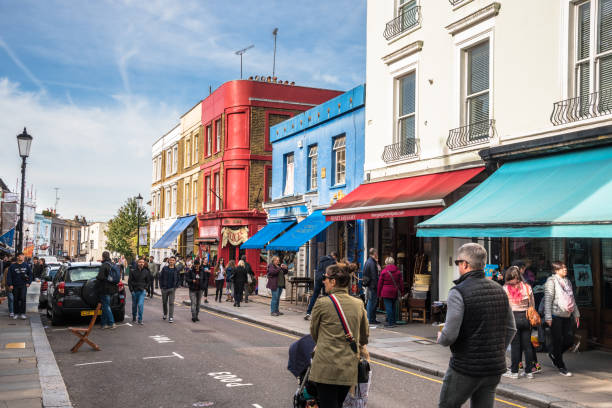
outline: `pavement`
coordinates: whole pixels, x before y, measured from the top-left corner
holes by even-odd
[[[8,317],[8,305],[6,301],[0,307],[0,408],[72,407],[63,380],[48,342],[36,307],[38,302],[35,284],[28,296],[28,320],[13,320]],[[31,308],[31,299],[35,299],[36,306]]]
[[[503,377],[496,394],[542,407],[584,407],[607,408],[612,407],[612,353],[594,350],[580,353],[568,353],[563,356],[567,365],[574,375],[570,377],[562,377],[554,367],[545,353],[538,353],[538,358],[543,367],[543,372],[536,375],[534,379],[520,378],[516,380]],[[368,348],[372,357],[433,376],[443,377],[448,365],[450,350],[435,343],[438,327],[430,324],[413,323],[386,329],[381,325],[371,326],[370,342]],[[215,302],[211,296],[208,303],[201,304],[204,309],[221,313],[287,333],[302,336],[309,333],[309,322],[304,320],[305,306],[281,301],[281,310],[286,314],[278,317],[271,316],[269,306],[270,298],[250,295],[250,303],[242,303],[240,308],[233,307],[231,302]],[[188,289],[177,289],[176,301],[189,304]],[[380,314],[377,319],[384,322],[384,315]]]

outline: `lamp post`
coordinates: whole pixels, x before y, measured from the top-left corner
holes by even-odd
[[[140,218],[139,214],[141,203],[142,205],[143,198],[140,194],[135,198],[137,205],[137,254],[137,258],[139,258],[139,251],[140,241],[139,243],[140,235]]]
[[[21,180],[20,213],[19,212],[18,231],[19,237],[16,243],[16,253],[22,252],[23,248],[23,227],[24,207],[25,185],[25,180],[26,160],[29,155],[30,148],[33,137],[27,133],[25,126],[23,132],[17,136],[17,138],[19,153],[22,159],[21,172]]]

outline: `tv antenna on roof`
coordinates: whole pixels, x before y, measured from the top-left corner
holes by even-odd
[[[274,37],[274,45],[273,64],[273,69],[272,76],[274,79],[275,75],[275,68],[276,50],[276,43],[278,31],[278,28],[274,28],[273,32],[272,33]]]
[[[57,206],[60,199],[59,194],[59,188],[55,187],[54,189],[56,194],[55,203],[55,207],[54,209],[56,215],[57,213]]]
[[[251,45],[247,47],[242,49],[235,52],[235,54],[240,56],[240,79],[242,79],[243,73],[243,54],[248,50],[254,47],[254,45]]]

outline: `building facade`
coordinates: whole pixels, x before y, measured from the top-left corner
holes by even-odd
[[[230,260],[236,260],[244,253],[257,275],[265,273],[266,261],[260,258],[259,250],[241,250],[239,246],[265,225],[267,217],[262,204],[268,199],[272,185],[272,148],[269,137],[271,127],[289,118],[339,94],[335,91],[297,86],[287,83],[249,79],[231,81],[223,84],[202,102],[203,148],[200,175],[202,190],[202,204],[198,216],[200,253],[210,253],[213,258],[222,258],[226,264]]]
[[[480,241],[489,251],[489,269],[503,269],[518,258],[527,262],[536,278],[535,289],[551,274],[550,263],[557,260],[566,261],[584,319],[584,334],[593,342],[612,344],[612,272],[611,235],[603,226],[612,216],[601,204],[591,204],[585,214],[578,214],[580,200],[594,199],[607,191],[594,174],[576,182],[578,171],[562,180],[554,176],[561,173],[561,163],[570,158],[596,161],[601,169],[607,169],[607,145],[611,143],[612,69],[612,1],[606,0],[541,2],[513,1],[457,0],[444,5],[419,0],[401,0],[367,5],[367,69],[365,181],[362,190],[406,187],[386,202],[370,203],[368,211],[392,210],[387,219],[367,221],[366,245],[378,247],[382,254],[406,259],[408,287],[414,273],[432,274],[431,300],[445,300],[457,272],[452,261],[455,250],[465,242]],[[532,189],[537,184],[506,186],[495,193],[490,188],[510,172],[528,168],[535,173],[539,166],[550,166],[540,177],[548,177],[546,188]],[[574,182],[591,187],[578,198],[568,195],[540,196],[554,187],[565,192]],[[526,206],[509,208],[496,199],[512,191]],[[335,210],[355,211],[364,201],[354,196]],[[567,212],[537,211],[536,207],[549,199]],[[497,216],[481,211],[475,204],[476,193]],[[463,216],[450,222],[449,214],[457,215],[461,208]],[[526,161],[545,156],[544,161]],[[532,18],[524,18],[527,7]],[[569,226],[584,225],[581,230]]]
[[[80,227],[80,245],[79,260],[96,262],[102,260],[102,252],[106,251],[107,236],[108,224],[105,222],[96,222],[92,223],[89,223]]]

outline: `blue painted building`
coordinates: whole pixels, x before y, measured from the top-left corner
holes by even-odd
[[[363,257],[363,220],[327,222],[321,212],[360,185],[363,180],[365,110],[365,85],[361,85],[326,102],[270,128],[270,141],[272,145],[272,184],[270,201],[264,204],[268,217],[268,225],[242,246],[248,248],[265,248],[273,252],[279,252],[288,265],[293,268],[296,276],[313,276],[318,257],[336,250],[341,257],[360,262]]]

